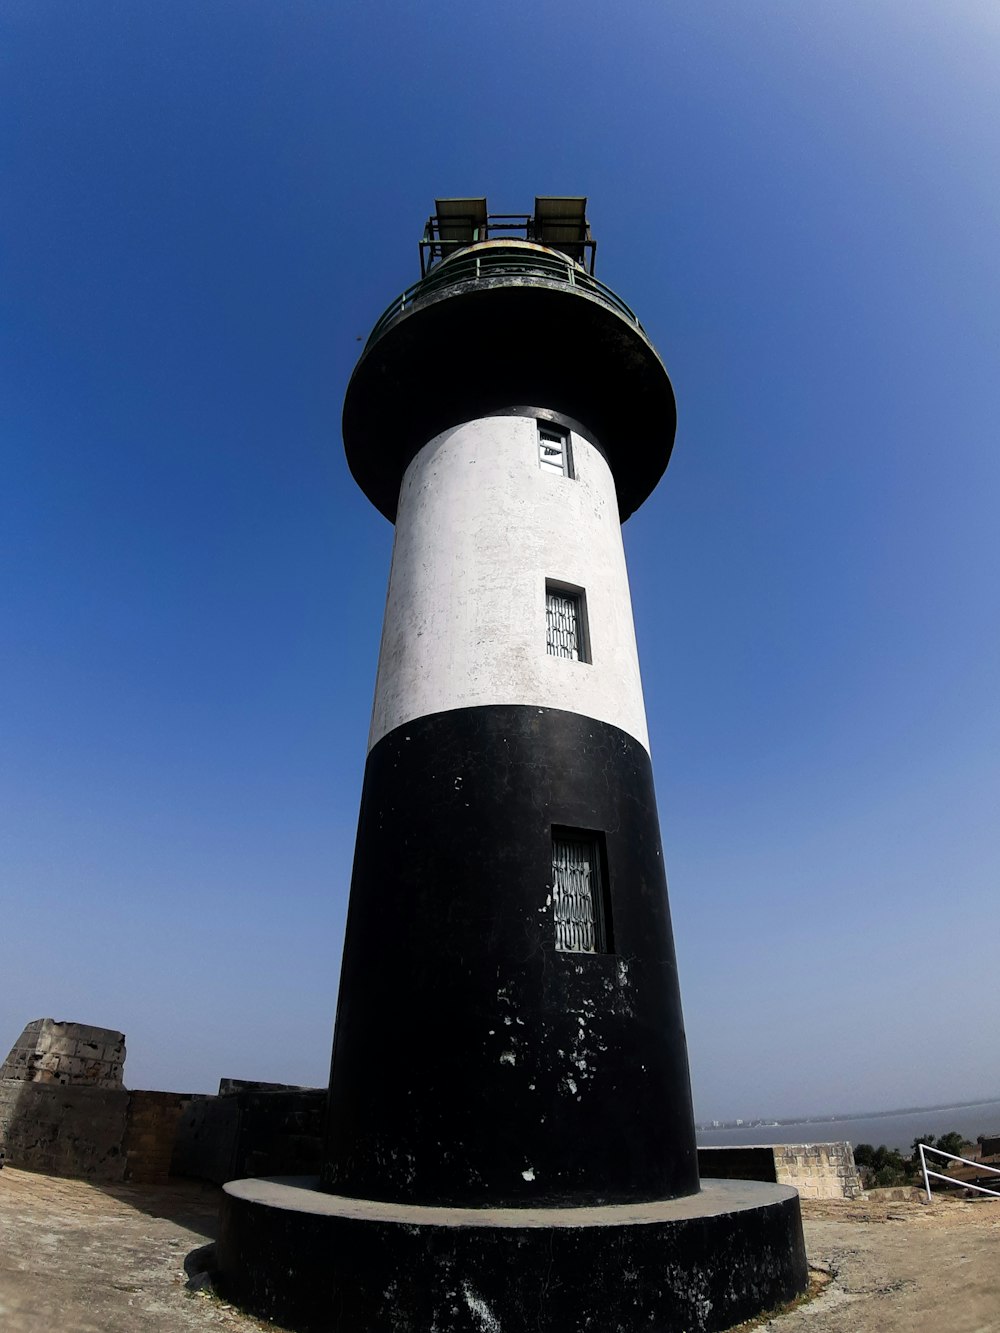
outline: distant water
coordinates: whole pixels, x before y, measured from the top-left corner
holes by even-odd
[[[973,1143],[978,1135],[1000,1135],[1000,1100],[969,1105],[835,1119],[818,1119],[778,1125],[697,1130],[697,1143],[703,1147],[734,1145],[848,1141],[854,1146],[865,1143],[908,1151],[914,1139],[921,1134],[941,1135],[954,1130]]]

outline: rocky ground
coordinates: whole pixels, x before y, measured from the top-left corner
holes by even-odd
[[[0,1331],[11,1333],[182,1333],[188,1330],[247,1333],[266,1327],[189,1286],[198,1282],[199,1252],[213,1236],[218,1198],[215,1188],[184,1182],[164,1188],[91,1185],[8,1169],[0,1170]],[[853,1203],[813,1202],[802,1206],[810,1263],[833,1274],[820,1297],[757,1326],[778,1333],[1000,1333],[1000,1200],[940,1200],[929,1206],[915,1201]]]

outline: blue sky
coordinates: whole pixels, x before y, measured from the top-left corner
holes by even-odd
[[[341,452],[339,406],[363,337],[390,299],[419,275],[416,242],[434,196],[486,193],[495,211],[528,210],[535,194],[587,193],[601,276],[637,311],[671,371],[680,407],[677,445],[665,481],[625,528],[699,1118],[819,1112],[1000,1095],[1000,1082],[980,1053],[1000,1021],[1000,990],[980,943],[996,923],[1000,730],[997,497],[1000,12],[993,1],[647,0],[435,5],[181,0],[149,5],[8,0],[1,14],[2,208],[2,652],[0,1045],[43,1014],[126,1030],[129,1085],[211,1091],[221,1076],[324,1083],[391,534],[351,481]]]

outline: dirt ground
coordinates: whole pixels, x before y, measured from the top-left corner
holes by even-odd
[[[0,1170],[0,1330],[4,1333],[180,1333],[209,1329],[219,1333],[253,1333],[266,1326],[187,1286],[199,1268],[200,1250],[213,1238],[219,1191],[187,1181],[163,1188],[90,1185],[9,1169]],[[802,1207],[810,1263],[834,1275],[817,1299],[758,1326],[779,1333],[1000,1333],[1000,1201],[937,1200],[930,1206],[921,1203],[807,1202]],[[391,1330],[359,1330],[355,1333],[392,1333]]]
[[[1000,1333],[1000,1201],[982,1196],[979,1200],[937,1199],[930,1205],[920,1202],[875,1203],[838,1201],[811,1201],[802,1203],[805,1236],[810,1265],[828,1270],[834,1277],[817,1299],[762,1326],[777,1333]]]
[[[4,1333],[183,1333],[205,1330],[248,1333],[260,1326],[215,1301],[186,1290],[185,1261],[214,1235],[219,1190],[186,1181],[166,1188],[111,1186],[101,1188],[78,1181],[49,1177],[5,1167],[0,1173],[0,1330]]]

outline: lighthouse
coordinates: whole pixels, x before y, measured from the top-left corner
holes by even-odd
[[[257,1312],[314,1330],[668,1330],[723,1328],[803,1290],[805,1263],[795,1191],[747,1182],[699,1182],[685,1036],[621,523],[647,499],[669,462],[677,413],[665,367],[633,311],[598,278],[585,198],[539,197],[529,215],[491,215],[484,198],[438,199],[420,245],[421,276],[378,320],[349,384],[342,421],[348,462],[361,491],[395,527],[341,972],[324,1149],[319,1180],[235,1182],[228,1186],[219,1256],[229,1291]]]

